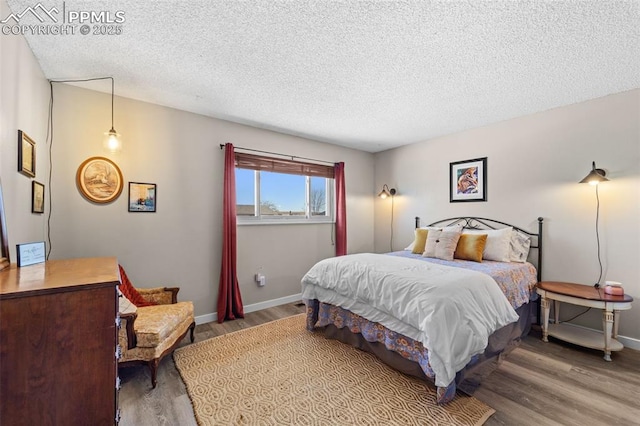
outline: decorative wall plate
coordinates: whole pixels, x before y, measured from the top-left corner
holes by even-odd
[[[118,198],[122,191],[123,187],[123,179],[121,171],[113,161],[103,157],[91,157],[83,162],[78,168],[76,176],[76,184],[81,194],[88,200],[95,203],[109,203]]]

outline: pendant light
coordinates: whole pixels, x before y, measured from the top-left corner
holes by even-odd
[[[114,80],[115,79],[111,78],[112,85],[111,102],[111,128],[108,132],[104,133],[105,137],[103,143],[104,148],[111,153],[116,153],[122,151],[122,139],[120,134],[115,130],[114,125]]]

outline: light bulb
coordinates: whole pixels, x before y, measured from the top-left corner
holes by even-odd
[[[112,127],[109,132],[106,132],[104,142],[103,144],[105,149],[110,152],[113,153],[119,152],[122,148],[121,135],[117,133],[113,127]]]

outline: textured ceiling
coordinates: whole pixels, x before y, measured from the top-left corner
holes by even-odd
[[[640,3],[636,1],[269,1],[68,1],[42,1],[46,8],[56,7],[58,21],[76,11],[105,11],[124,18],[121,35],[82,35],[76,22],[74,35],[25,35],[47,78],[83,78],[109,75],[115,77],[117,95],[372,152],[379,151],[520,116],[640,87]],[[7,0],[15,15],[37,4],[37,0]],[[38,22],[32,13],[18,17],[21,25]],[[84,87],[109,91],[110,85],[93,84]]]

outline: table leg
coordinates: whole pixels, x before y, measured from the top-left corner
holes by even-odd
[[[541,301],[541,305],[543,312],[542,336],[542,339],[544,342],[548,342],[548,331],[550,308],[550,304],[548,299],[542,296]]]
[[[554,300],[554,324],[559,324],[560,306],[561,302],[556,300]]]
[[[614,310],[613,313],[614,313],[614,317],[613,322],[614,320],[613,327],[613,338],[617,338],[618,334],[619,320],[620,315],[620,311],[616,310]]]
[[[607,307],[603,312],[603,324],[605,344],[604,351],[604,361],[611,361],[611,353],[610,346],[612,335],[614,319],[614,315],[611,309]]]

